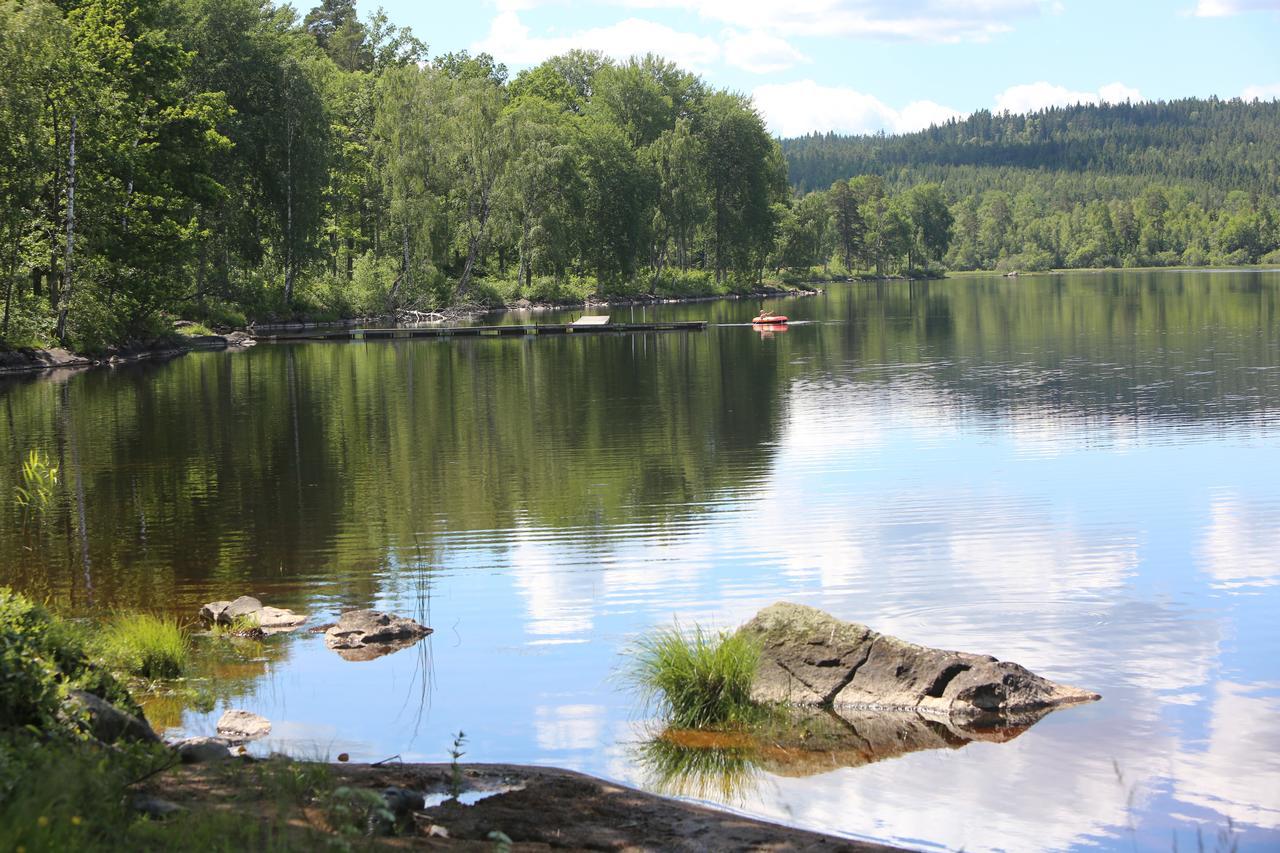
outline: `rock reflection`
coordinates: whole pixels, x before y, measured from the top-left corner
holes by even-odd
[[[961,748],[973,742],[1004,743],[1015,739],[1049,711],[1008,718],[993,715],[979,720],[963,720],[908,711],[847,710],[797,709],[779,710],[767,724],[749,731],[713,731],[668,728],[636,747],[636,759],[646,773],[649,786],[663,794],[739,804],[751,796],[766,773],[775,777],[804,778],[844,768],[855,768],[921,751]]]

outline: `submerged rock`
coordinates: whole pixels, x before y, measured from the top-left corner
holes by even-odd
[[[368,660],[412,646],[424,637],[432,633],[432,629],[408,618],[372,610],[356,610],[343,613],[338,622],[325,632],[325,645],[345,659],[355,661]]]
[[[148,743],[158,743],[162,740],[145,720],[121,710],[105,700],[93,694],[78,690],[73,690],[68,693],[69,702],[85,711],[88,719],[89,730],[93,737],[105,743],[114,743],[121,740]]]
[[[1011,720],[1064,705],[1098,700],[1099,694],[1051,682],[1012,662],[999,662],[995,657],[923,647],[873,630],[864,625],[840,621],[821,610],[782,601],[763,610],[741,629],[757,638],[762,648],[760,667],[751,690],[756,701],[842,708],[910,709],[965,718],[993,716]]]
[[[288,610],[263,605],[258,599],[250,596],[241,596],[233,601],[217,601],[208,603],[202,606],[199,613],[201,620],[208,626],[216,625],[231,626],[237,619],[255,621],[258,629],[267,634],[291,631],[305,623],[308,618],[306,614],[298,614]]]
[[[254,740],[265,736],[271,732],[271,722],[266,718],[247,711],[236,709],[230,709],[225,712],[219,720],[216,727],[217,734],[233,743]]]

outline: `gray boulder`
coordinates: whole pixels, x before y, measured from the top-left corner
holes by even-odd
[[[1098,700],[1099,694],[1051,682],[1014,663],[998,661],[995,657],[923,647],[873,630],[861,624],[843,622],[817,609],[782,601],[763,610],[741,629],[756,638],[762,649],[760,666],[752,688],[753,699],[763,702],[846,708],[908,709],[963,718],[992,716],[1010,719],[1065,705]]]
[[[408,618],[372,610],[356,610],[343,613],[338,622],[325,632],[325,646],[348,660],[367,660],[412,646],[424,637],[432,633],[432,629]]]
[[[192,737],[170,744],[178,755],[181,763],[188,764],[210,763],[228,760],[232,757],[230,741],[222,738],[208,737]]]
[[[221,716],[216,726],[217,735],[234,743],[258,739],[266,736],[271,730],[271,722],[266,718],[244,710],[236,709],[229,709]]]
[[[308,617],[304,614],[298,614],[288,610],[263,605],[258,599],[250,596],[242,596],[232,601],[218,601],[207,603],[201,607],[199,615],[203,623],[208,626],[219,625],[230,626],[238,619],[256,621],[258,629],[267,634],[291,631],[305,623]]]
[[[160,743],[161,739],[145,721],[119,709],[100,697],[84,691],[73,690],[68,693],[69,702],[86,712],[90,732],[96,739],[106,743],[113,743],[121,740],[148,743]]]
[[[173,815],[187,811],[184,807],[170,801],[157,797],[145,794],[138,794],[131,797],[130,804],[133,811],[155,820],[163,820]]]

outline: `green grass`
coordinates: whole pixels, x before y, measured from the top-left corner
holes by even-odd
[[[215,637],[234,637],[250,635],[261,627],[257,614],[247,614],[234,617],[231,624],[214,623],[209,630],[211,635]]]
[[[682,631],[678,623],[672,627],[660,629],[636,643],[628,678],[650,708],[656,708],[669,724],[682,728],[700,728],[744,725],[759,719],[762,709],[750,699],[750,688],[759,663],[760,649],[752,638],[742,633],[712,632],[697,626],[690,632]]]
[[[143,613],[116,615],[104,629],[99,639],[102,655],[111,664],[133,675],[149,678],[171,678],[180,676],[187,666],[190,650],[190,641],[187,631],[175,619]]]
[[[188,337],[214,335],[213,331],[203,324],[198,322],[194,322],[189,325],[182,326],[176,329],[177,334]]]

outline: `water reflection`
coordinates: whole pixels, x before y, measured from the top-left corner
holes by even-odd
[[[226,703],[272,718],[271,747],[312,755],[443,760],[453,732],[467,730],[472,759],[554,763],[659,787],[629,747],[650,737],[611,675],[636,634],[672,620],[729,628],[785,597],[920,643],[992,654],[1105,695],[1104,702],[1055,714],[1007,743],[923,749],[797,778],[761,761],[732,793],[746,810],[841,833],[954,849],[1164,848],[1235,820],[1244,849],[1280,846],[1278,573],[1280,356],[1275,337],[1280,275],[1163,273],[847,286],[777,307],[801,323],[769,339],[739,325],[686,334],[551,339],[283,345],[0,384],[0,493],[10,495],[21,453],[40,447],[84,486],[63,491],[36,539],[7,515],[0,527],[0,580],[77,609],[119,606],[161,609],[192,617],[201,602],[248,593],[328,622],[346,609],[371,608],[412,616],[437,630],[421,647],[356,665],[336,658],[317,636],[295,635],[208,713],[187,710],[182,730],[207,734]],[[744,323],[755,306],[729,302],[626,310],[715,323]],[[719,770],[684,795],[729,801]],[[710,768],[731,766],[734,756],[699,756]]]
[[[797,709],[775,710],[773,718],[751,729],[735,731],[664,729],[634,747],[637,765],[645,772],[647,785],[666,794],[740,805],[746,803],[765,777],[807,778],[896,758],[924,750],[958,749],[973,742],[1004,743],[1015,739],[1048,713],[1021,715],[1016,725],[996,717],[981,721],[965,721],[907,711]]]

